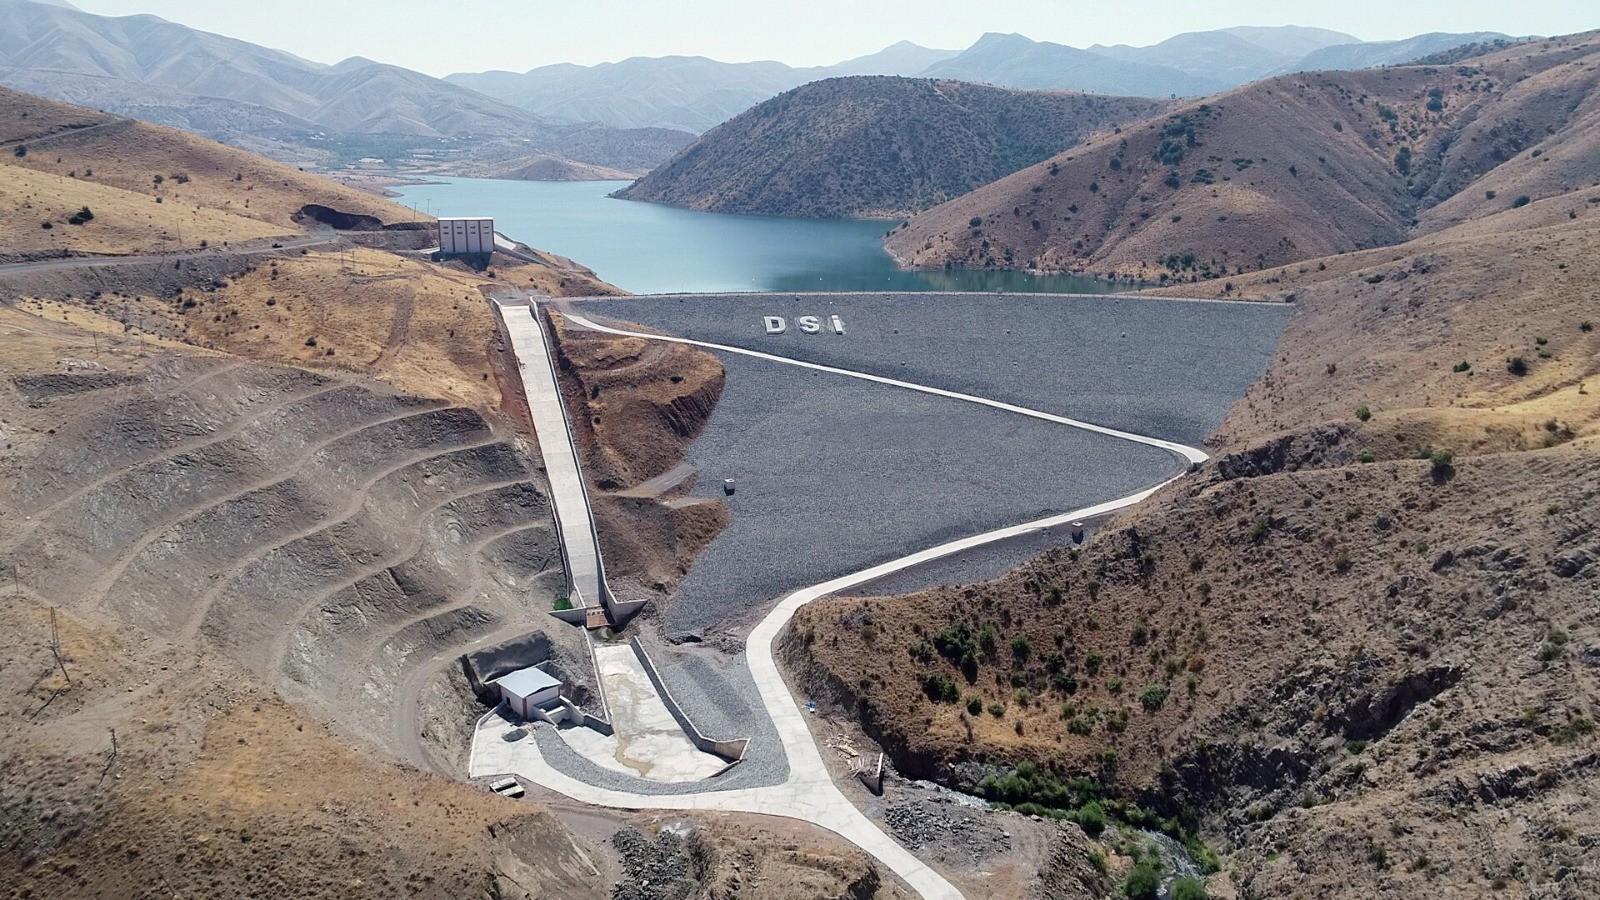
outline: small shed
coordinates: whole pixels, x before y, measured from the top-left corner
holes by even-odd
[[[525,720],[532,719],[534,711],[555,704],[559,699],[562,683],[544,670],[534,667],[530,667],[511,672],[493,680],[498,690],[501,698],[513,712]]]

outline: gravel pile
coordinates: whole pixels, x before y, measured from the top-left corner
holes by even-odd
[[[612,842],[620,854],[626,875],[613,886],[613,900],[684,900],[694,894],[699,883],[691,840],[682,837],[673,831],[663,830],[653,840],[635,828],[624,828],[613,835]]]
[[[936,851],[943,861],[959,860],[973,864],[1010,849],[1011,839],[1007,831],[996,822],[994,813],[943,797],[928,797],[891,806],[884,811],[883,819],[897,839],[912,849]]]

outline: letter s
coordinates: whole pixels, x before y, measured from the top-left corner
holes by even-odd
[[[816,334],[821,332],[821,323],[819,318],[815,316],[800,316],[797,320],[800,329],[803,333],[810,334]]]

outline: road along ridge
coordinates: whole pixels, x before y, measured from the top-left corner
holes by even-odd
[[[897,559],[789,593],[758,623],[747,638],[746,661],[764,706],[777,731],[789,765],[789,777],[779,785],[688,794],[645,794],[593,786],[554,768],[538,752],[534,741],[509,742],[501,738],[512,729],[494,710],[480,718],[474,733],[469,760],[469,777],[511,773],[581,802],[611,807],[730,811],[774,815],[807,821],[833,832],[871,854],[925,898],[961,898],[957,888],[887,835],[842,794],[830,774],[796,700],[790,692],[775,658],[775,643],[798,609],[812,601],[943,557],[1133,506],[1180,477],[1182,473],[1136,493],[1082,508],[946,542]],[[577,326],[604,333],[690,345],[854,378],[989,407],[1165,450],[1193,464],[1205,461],[1209,456],[1197,448],[976,396],[727,345],[603,326],[565,308],[562,313]]]
[[[622,329],[599,324],[566,306],[560,310],[569,321],[583,328],[607,334],[689,345],[721,352],[733,353],[836,375],[855,378],[932,395],[980,405],[1165,450],[1181,457],[1190,463],[1203,463],[1210,457],[1203,450],[1179,443],[1129,432],[1000,401],[858,371],[830,366],[740,347],[671,336]]]

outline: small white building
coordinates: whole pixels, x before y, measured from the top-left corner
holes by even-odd
[[[515,714],[525,720],[534,719],[534,711],[556,704],[559,700],[562,683],[543,670],[533,666],[508,673],[492,681],[499,691],[500,697]]]
[[[471,217],[442,217],[438,219],[439,225],[439,245],[441,254],[445,256],[492,254],[495,246],[494,235],[494,222],[493,218]]]

